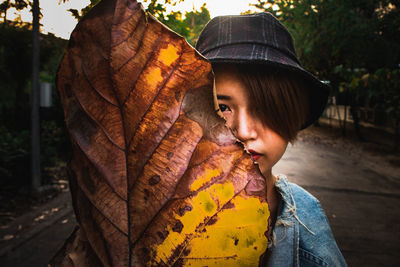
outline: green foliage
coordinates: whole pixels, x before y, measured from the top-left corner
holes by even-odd
[[[18,27],[3,24],[0,28],[0,108],[13,106],[16,108],[24,107],[29,105],[29,91],[30,93],[29,81],[31,76],[32,68],[31,60],[32,56],[32,31],[26,27]],[[66,41],[51,34],[46,35],[41,35],[41,41],[40,45],[41,51],[40,56],[42,77],[46,77],[44,81],[54,82],[59,62],[64,52],[67,43]]]
[[[204,5],[200,8],[200,11],[194,10],[196,11],[186,12],[185,14],[185,18],[184,23],[189,26],[190,32],[188,37],[189,41],[192,45],[196,43],[201,32],[204,27],[208,22],[210,19],[210,14],[207,8],[206,9],[206,4],[202,4]]]
[[[398,67],[400,62],[400,0],[360,0],[356,1],[340,0],[259,0],[254,6],[260,10],[273,13],[289,30],[293,36],[297,53],[303,65],[321,79],[330,81],[333,88],[333,94],[337,95],[339,104],[350,105],[354,111],[359,106],[367,106],[376,110],[385,112],[399,124],[400,95]]]
[[[40,76],[39,78],[40,82],[47,82],[51,84],[53,89],[56,90],[56,77],[59,64],[63,56],[65,49],[67,45],[67,41],[63,39],[57,37],[51,34],[42,37],[40,44]],[[63,117],[56,116],[57,113],[55,112],[53,117],[49,119],[58,121],[56,122],[63,126]],[[27,92],[28,91],[29,93],[31,88],[29,84]],[[54,108],[61,110],[61,106]],[[54,102],[54,97],[53,98],[53,104]]]
[[[369,73],[366,69],[347,69],[342,66],[335,67],[335,72],[341,76],[343,80],[340,84],[340,92],[346,92],[352,95],[353,99],[357,102],[357,105],[370,107],[385,112],[389,118],[393,118],[397,126],[400,122],[400,68],[395,69],[383,68],[378,69],[374,72]]]
[[[8,9],[13,8],[14,8],[18,11],[22,10],[22,9],[26,8],[31,5],[31,1],[27,0],[3,0],[0,4],[0,16],[4,17],[3,18],[3,23],[7,24],[7,13]]]
[[[16,184],[29,184],[30,170],[30,107],[30,80],[32,68],[32,33],[28,26],[16,27],[11,24],[1,24],[0,29],[0,143],[0,175],[2,181],[9,180]],[[57,159],[63,156],[67,140],[66,134],[63,128],[64,122],[60,103],[49,109],[41,109],[42,124],[41,135],[41,154],[42,170],[54,165]],[[50,34],[41,36],[41,50],[40,57],[41,63],[41,81],[54,83],[59,62],[67,45],[67,41]],[[44,177],[47,172],[43,171]]]
[[[93,7],[101,1],[102,0],[90,0],[90,4],[81,10],[79,11],[76,9],[69,9],[68,11],[71,13],[73,17],[79,21],[82,17],[88,13]]]
[[[1,126],[0,129],[0,185],[7,181],[11,181],[17,184],[25,184],[29,183],[30,171],[30,141],[30,131],[28,130],[17,131]],[[67,140],[65,129],[59,125],[55,120],[43,120],[41,123],[41,166],[43,170],[56,165],[57,161],[66,159],[69,153]],[[46,177],[46,172],[42,170],[42,176]]]
[[[325,79],[334,79],[333,71],[336,66],[342,65],[348,68],[365,68],[371,71],[384,67],[394,68],[400,61],[400,23],[399,2],[387,0],[361,0],[357,1],[337,0],[287,0],[265,1],[260,0],[254,6],[261,10],[270,12],[277,16],[293,35],[298,54],[305,67]]]
[[[26,87],[31,74],[31,64],[30,64],[32,56],[32,47],[31,43],[32,39],[32,33],[26,28],[20,28],[7,25],[0,28],[0,108],[6,106],[21,106],[26,105],[29,100],[28,95],[24,93]]]
[[[64,153],[68,154],[65,149],[65,146],[67,138],[65,129],[61,126],[54,120],[45,120],[41,122],[41,165],[45,168],[50,166],[54,166],[57,162],[57,161],[61,159],[65,159],[65,154]]]
[[[30,164],[29,157],[29,152],[30,136],[29,131],[10,131],[5,126],[0,126],[0,177],[2,178],[0,182],[2,183],[7,180],[14,178],[16,180],[20,180],[29,177],[29,168],[26,167]]]
[[[376,107],[383,110],[391,117],[395,119],[398,124],[400,121],[400,69],[396,69],[392,70],[387,68],[381,68],[371,74],[368,74],[365,76],[362,84],[371,92],[371,99],[373,100]]]
[[[177,1],[166,0],[163,4],[158,2],[158,0],[151,0],[146,10],[149,13],[156,17],[160,21],[179,34],[186,38],[189,43],[193,45],[197,42],[198,37],[201,31],[204,27],[206,23],[210,20],[210,15],[205,3],[200,9],[200,11],[196,10],[191,11],[184,14],[185,18],[183,20],[181,11],[175,12],[173,11],[168,14],[166,12],[165,4],[171,4],[173,5],[184,0],[175,0]]]

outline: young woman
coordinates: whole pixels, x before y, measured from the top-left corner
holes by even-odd
[[[267,197],[274,227],[270,235],[270,247],[261,260],[260,266],[346,266],[346,263],[334,239],[326,217],[318,201],[301,187],[287,181],[285,175],[276,176],[272,174],[272,168],[280,159],[284,153],[289,142],[294,142],[298,131],[310,125],[320,116],[326,103],[329,91],[327,87],[312,75],[301,67],[295,52],[291,35],[281,23],[269,13],[261,13],[249,15],[216,17],[207,24],[200,36],[196,47],[212,64],[215,76],[215,84],[219,108],[226,120],[227,125],[244,145],[265,178],[267,182]]]

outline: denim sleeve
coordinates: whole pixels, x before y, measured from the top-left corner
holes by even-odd
[[[327,218],[318,200],[305,190],[299,186],[294,184],[290,184],[294,198],[296,207],[296,214],[300,221],[307,227],[299,226],[299,250],[300,266],[347,266],[343,256],[335,241]]]

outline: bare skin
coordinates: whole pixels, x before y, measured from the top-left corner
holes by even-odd
[[[236,137],[243,143],[252,156],[254,161],[258,166],[267,183],[267,200],[269,204],[272,220],[275,221],[277,208],[279,201],[279,195],[276,190],[274,185],[277,179],[272,173],[272,168],[282,157],[286,149],[288,142],[275,132],[270,129],[251,113],[252,108],[249,103],[248,93],[242,82],[238,77],[238,72],[233,66],[225,65],[214,69],[217,98],[220,110],[225,118],[227,127],[231,128]]]

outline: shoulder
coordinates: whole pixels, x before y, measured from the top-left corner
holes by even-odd
[[[295,208],[295,212],[300,222],[309,229],[309,231],[304,227],[300,227],[300,233],[303,240],[300,241],[312,240],[313,241],[319,240],[322,236],[330,238],[328,239],[333,239],[333,237],[330,226],[326,215],[320,203],[316,198],[303,188],[293,183],[289,183],[289,187],[291,191],[293,198]],[[309,246],[309,244],[302,244],[306,246]]]
[[[324,211],[318,199],[316,198],[302,187],[296,184],[289,182],[285,178],[284,182],[285,186],[280,185],[279,189],[283,198],[283,202],[290,203],[290,206],[294,206],[296,214],[300,219],[300,217],[304,220],[302,221],[312,224],[324,222],[328,222]]]
[[[288,183],[289,187],[294,197],[295,201],[300,203],[309,205],[316,206],[320,207],[320,204],[317,198],[316,198],[302,187],[296,184],[289,182]]]
[[[318,223],[324,222],[328,223],[328,221],[324,211],[318,199],[316,198],[302,187],[293,183],[288,183],[293,197],[294,205],[296,209],[297,216],[301,217],[304,220],[314,225],[317,219]]]
[[[318,263],[319,266],[346,266],[344,259],[337,245],[333,235],[326,215],[318,199],[303,188],[293,183],[288,183],[292,194],[297,216],[301,225],[299,227],[299,259],[305,263],[310,262]]]

